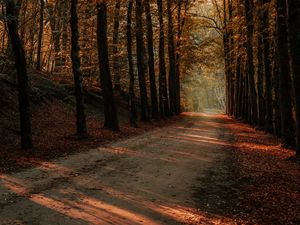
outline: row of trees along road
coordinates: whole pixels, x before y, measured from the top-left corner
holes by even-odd
[[[281,138],[286,146],[296,147],[297,155],[300,155],[300,37],[300,5],[298,0],[223,0],[224,16],[224,44],[226,75],[226,91],[227,113],[237,118],[241,118],[249,122],[250,124],[259,126]]]
[[[184,26],[188,9],[192,1],[184,0],[172,1],[117,0],[113,1],[103,0],[94,1],[86,0],[2,0],[0,9],[2,13],[0,27],[1,34],[0,53],[14,59],[17,72],[17,79],[19,94],[19,100],[21,143],[23,149],[32,149],[31,126],[28,89],[29,91],[27,68],[32,66],[37,70],[42,70],[58,78],[71,73],[73,74],[76,104],[77,126],[77,134],[85,137],[87,133],[85,105],[83,99],[83,86],[92,84],[99,77],[103,96],[105,121],[104,127],[118,132],[119,126],[116,105],[114,101],[114,92],[128,92],[131,116],[130,121],[134,127],[137,123],[137,105],[136,96],[140,98],[141,120],[146,121],[168,117],[180,113],[180,57],[179,48],[183,46]],[[139,94],[136,94],[135,79],[135,70],[137,70]],[[158,59],[159,68],[157,73],[155,59]],[[108,46],[112,35],[112,47]],[[150,91],[150,99],[148,95],[148,87]],[[165,52],[166,47],[168,51],[168,56]],[[159,30],[155,34],[154,29]],[[158,38],[154,37],[158,32]]]

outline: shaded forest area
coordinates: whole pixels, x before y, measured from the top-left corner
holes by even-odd
[[[228,1],[224,0],[224,32],[223,36],[224,40],[226,84],[226,108],[227,114],[237,118],[241,118],[252,125],[274,134],[278,137],[282,138],[283,144],[287,147],[295,147],[298,157],[300,153],[300,98],[299,89],[300,85],[299,80],[299,53],[300,5],[297,0],[262,0]]]
[[[300,105],[300,0],[62,0],[0,0],[0,198],[0,217],[24,221],[29,218],[36,222],[42,219],[57,221],[57,211],[61,220],[99,223],[108,216],[107,223],[123,223],[125,217],[129,224],[150,221],[162,221],[168,224],[299,224],[299,203]],[[163,129],[121,142],[116,140],[135,136],[149,130],[169,125]],[[28,211],[15,214],[20,205]],[[33,167],[18,174],[18,169]]]
[[[298,156],[300,138],[298,78],[298,43],[297,36],[299,23],[298,12],[299,5],[293,1],[273,0],[222,1],[212,0],[207,2],[182,0],[176,1],[122,1],[30,1],[1,1],[1,82],[16,86],[18,91],[14,93],[3,90],[3,104],[11,106],[10,98],[18,98],[19,109],[13,113],[19,114],[20,125],[13,126],[14,133],[20,132],[22,149],[32,149],[32,128],[33,110],[29,106],[39,93],[45,99],[49,91],[38,86],[44,82],[50,81],[54,89],[54,95],[67,95],[57,92],[57,87],[63,87],[69,94],[61,99],[67,99],[75,109],[76,121],[75,129],[78,137],[88,137],[87,116],[91,99],[103,105],[103,127],[113,131],[120,131],[119,117],[124,117],[117,111],[129,111],[125,116],[132,127],[137,127],[139,117],[144,122],[168,118],[178,114],[182,111],[202,111],[206,108],[225,109],[227,114],[242,119],[279,137],[287,147],[296,147]],[[10,111],[3,108],[0,112],[13,116]],[[6,129],[1,131],[5,137]]]
[[[186,26],[192,18],[188,13],[194,1],[144,1],[139,0],[93,1],[60,1],[26,0],[24,1],[1,1],[0,44],[1,100],[1,135],[4,146],[17,147],[16,134],[21,136],[20,144],[23,150],[42,146],[45,138],[53,138],[62,145],[61,138],[52,134],[61,134],[66,141],[66,136],[82,138],[88,138],[96,133],[103,123],[104,130],[111,130],[113,136],[126,136],[123,132],[136,133],[140,129],[167,123],[170,118],[181,113],[180,79],[181,73],[189,64],[189,58],[194,56],[185,54],[193,43],[189,40]],[[50,132],[44,131],[53,124]],[[72,130],[72,121],[76,121]],[[152,121],[152,125],[146,123]]]

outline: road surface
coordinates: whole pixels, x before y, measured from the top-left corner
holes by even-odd
[[[201,199],[201,190],[208,185],[205,180],[211,180],[209,176],[220,176],[216,174],[226,174],[230,172],[227,165],[229,155],[226,149],[230,144],[231,134],[226,132],[223,126],[224,122],[223,116],[190,113],[186,113],[184,119],[173,125],[152,131],[139,136],[85,152],[73,155],[50,162],[42,162],[41,166],[12,174],[0,174],[0,224],[61,224],[65,225],[88,224],[118,224],[122,225],[141,224],[225,224],[231,224],[230,219],[220,215],[215,215],[206,211],[202,206],[209,206],[210,202],[207,196]]]

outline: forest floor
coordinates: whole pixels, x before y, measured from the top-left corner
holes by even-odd
[[[292,157],[294,152],[281,147],[278,141],[271,136],[222,115],[213,115],[193,113],[184,113],[183,119],[166,126],[135,137],[113,143],[53,160],[40,160],[35,167],[12,173],[1,173],[0,178],[0,224],[105,224],[249,224],[300,224],[300,166]]]
[[[33,140],[34,149],[26,151],[20,148],[20,142],[17,119],[19,117],[15,113],[12,120],[5,119],[4,123],[0,120],[1,125],[6,124],[3,134],[2,132],[0,143],[0,172],[13,172],[34,166],[38,166],[41,161],[54,159],[60,157],[85,151],[113,142],[138,135],[151,130],[169,125],[180,119],[180,115],[163,121],[153,121],[149,123],[139,121],[136,128],[132,127],[123,113],[119,113],[120,122],[120,132],[115,132],[102,128],[103,124],[103,115],[101,111],[94,115],[88,112],[87,121],[88,136],[85,138],[79,138],[76,134],[76,116],[73,108],[58,100],[54,99],[49,101],[44,102],[33,110],[32,120]],[[15,127],[16,130],[10,129]],[[102,109],[99,106],[99,111]]]
[[[32,134],[34,149],[27,151],[20,149],[20,135],[18,107],[18,96],[17,87],[12,75],[0,74],[0,161],[0,173],[14,172],[30,167],[39,166],[40,162],[96,148],[105,144],[138,135],[151,130],[171,124],[179,119],[180,116],[161,121],[153,121],[149,123],[138,122],[138,127],[134,128],[129,125],[129,112],[126,100],[120,95],[116,95],[120,128],[120,132],[113,132],[102,128],[103,124],[103,118],[102,97],[99,90],[89,91],[85,90],[85,103],[87,115],[87,120],[88,138],[80,139],[75,135],[76,127],[75,102],[72,83],[69,81],[59,82],[53,81],[49,74],[30,70],[30,100],[32,124]]]

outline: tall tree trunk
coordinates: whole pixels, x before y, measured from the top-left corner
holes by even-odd
[[[224,54],[225,72],[225,88],[226,106],[226,114],[229,115],[230,113],[230,107],[229,88],[229,82],[230,84],[229,77],[229,48],[228,37],[227,14],[227,5],[226,0],[223,0],[223,44]]]
[[[252,124],[256,124],[257,122],[257,96],[255,86],[254,71],[253,54],[253,50],[252,45],[254,28],[253,27],[253,0],[245,0],[245,11],[247,27],[247,41],[246,39],[247,45],[246,44],[247,52],[247,71],[249,86],[249,95],[250,113],[248,117],[248,121]]]
[[[234,113],[234,105],[235,87],[234,85],[235,79],[233,70],[235,62],[234,61],[234,43],[233,24],[233,7],[232,2],[231,0],[227,0],[228,2],[228,6],[229,24],[228,36],[229,40],[229,68],[230,84],[231,82],[230,89],[230,115],[233,115]]]
[[[60,30],[61,26],[61,16],[63,8],[62,6],[61,8],[62,1],[58,1],[54,3],[48,3],[48,1],[46,2],[49,15],[49,22],[51,29],[51,37],[54,48],[54,65],[52,65],[52,67],[51,72],[56,71],[59,67],[61,63],[59,54],[61,50],[60,41],[61,34]]]
[[[120,67],[119,63],[120,63],[118,54],[119,34],[120,16],[120,12],[121,2],[120,0],[116,0],[115,7],[114,15],[113,34],[113,63],[114,81],[114,87],[116,91],[120,91],[121,90],[120,83]]]
[[[237,84],[236,95],[235,101],[236,105],[236,118],[237,118],[241,117],[242,103],[243,99],[242,98],[243,89],[242,85],[243,85],[242,70],[242,59],[239,53],[237,60],[236,69]]]
[[[143,4],[145,4],[145,8],[147,24],[147,37],[148,57],[148,66],[150,82],[151,100],[151,104],[152,118],[155,119],[159,119],[159,111],[158,106],[157,91],[155,73],[154,57],[153,44],[153,29],[151,13],[150,3],[151,2],[147,1]]]
[[[145,75],[145,50],[143,38],[143,33],[142,15],[143,13],[142,0],[136,0],[136,48],[137,60],[138,74],[140,91],[141,107],[141,120],[144,121],[148,121],[150,120],[149,116],[148,101],[146,84]]]
[[[108,53],[107,34],[107,4],[106,0],[104,0],[97,4],[97,38],[98,52],[100,72],[100,76],[101,86],[103,94],[104,108],[104,128],[110,129],[115,131],[119,131],[119,126],[118,122],[117,113],[114,101],[112,82],[111,77],[110,70]]]
[[[167,86],[166,73],[165,52],[165,48],[164,50],[165,43],[164,38],[165,40],[164,30],[163,11],[163,7],[162,0],[157,0],[158,11],[159,21],[160,32],[159,33],[159,95],[160,113],[161,117],[165,117],[170,115],[169,104],[168,93]]]
[[[127,9],[127,49],[128,57],[129,77],[130,80],[129,85],[129,96],[130,116],[130,120],[131,126],[136,127],[137,127],[137,119],[136,104],[136,100],[134,86],[135,80],[133,64],[132,47],[132,16],[133,0],[128,0]]]
[[[271,80],[272,100],[272,111],[273,115],[272,128],[273,132],[277,137],[281,137],[281,115],[280,104],[279,97],[280,99],[279,92],[279,75],[278,77],[279,71],[279,63],[278,50],[275,45],[274,47],[270,48],[273,49],[272,54],[270,54],[273,58],[269,61],[273,61],[271,70],[272,72]]]
[[[181,92],[180,79],[181,75],[180,66],[180,52],[181,42],[181,38],[185,23],[186,17],[187,9],[189,2],[190,1],[185,1],[185,3],[183,4],[182,0],[178,0],[177,3],[177,34],[176,53],[176,59],[175,57],[176,65],[176,99],[177,103],[176,106],[176,110],[175,112],[177,115],[180,114],[181,110]],[[185,13],[184,11],[183,19],[181,14],[182,9],[182,5],[184,5],[184,6]]]
[[[68,0],[63,0],[64,2],[63,6],[64,8],[64,15],[62,17],[62,63],[65,67],[66,66],[67,60],[68,41],[68,20],[69,16],[68,12],[69,2]]]
[[[279,94],[281,117],[281,132],[283,140],[285,145],[290,146],[294,146],[294,131],[293,124],[294,124],[292,112],[291,93],[291,81],[289,63],[288,46],[286,12],[287,8],[286,7],[286,0],[276,0],[276,5],[277,15],[276,20],[277,42],[278,53],[279,71]]]
[[[77,8],[78,0],[71,0],[71,11],[70,9],[71,18],[70,22],[72,38],[71,37],[71,42],[72,46],[71,53],[72,66],[74,79],[75,97],[76,99],[76,114],[77,122],[76,120],[77,130],[77,134],[80,136],[85,136],[87,132],[86,125],[86,121],[85,108],[83,100],[82,85],[82,73],[80,68],[80,64],[79,51],[80,51],[78,41],[79,41],[78,22]]]
[[[265,125],[264,124],[265,117],[264,114],[264,101],[263,92],[264,94],[263,85],[263,74],[264,76],[263,69],[263,37],[264,27],[262,26],[263,14],[263,6],[262,2],[259,2],[258,9],[258,25],[257,44],[257,81],[258,101],[258,124],[261,126]]]
[[[25,54],[22,42],[19,36],[18,31],[18,19],[16,6],[14,0],[9,0],[6,4],[6,9],[7,17],[10,18],[7,23],[9,35],[11,41],[11,45],[14,53],[15,62],[15,66],[17,71],[18,89],[19,106],[20,120],[21,142],[21,147],[24,149],[31,149],[32,147],[31,126],[29,105],[28,86],[28,78],[26,64]]]
[[[235,71],[235,76],[234,87],[235,91],[234,93],[233,110],[233,114],[237,119],[239,116],[239,104],[241,100],[242,102],[241,95],[240,91],[241,89],[241,79],[242,81],[241,74],[241,60],[242,62],[241,55],[241,47],[240,40],[239,38],[236,42],[236,54]],[[242,29],[238,28],[239,31],[242,31],[240,30]],[[233,74],[233,71],[232,72]]]
[[[290,56],[291,70],[293,77],[295,97],[295,101],[296,105],[295,104],[296,114],[296,151],[298,156],[300,156],[300,88],[299,90],[300,84],[300,6],[298,0],[287,0],[288,6],[288,26],[290,50]]]
[[[44,28],[44,7],[45,5],[44,0],[40,0],[40,16],[39,27],[38,42],[37,55],[36,68],[37,70],[41,70],[41,66],[42,48],[42,44]]]
[[[167,7],[168,27],[168,43],[169,63],[169,92],[170,106],[170,110],[171,114],[175,113],[176,109],[176,64],[175,53],[174,34],[174,30],[172,13],[171,4],[171,0],[167,0]]]
[[[263,13],[263,17],[262,15],[263,20],[261,21],[263,29],[263,49],[264,65],[264,69],[265,99],[265,130],[269,132],[272,132],[272,123],[273,119],[272,104],[272,95],[271,72],[270,51],[270,43],[269,22],[269,12],[267,8],[264,8]],[[262,0],[264,5],[265,4],[269,3],[269,0]]]
[[[243,72],[242,70],[243,74],[243,86],[242,105],[241,118],[245,120],[247,117],[248,108],[247,99],[248,93],[247,76],[245,72],[246,71],[245,67],[246,67],[245,63],[243,61]]]

